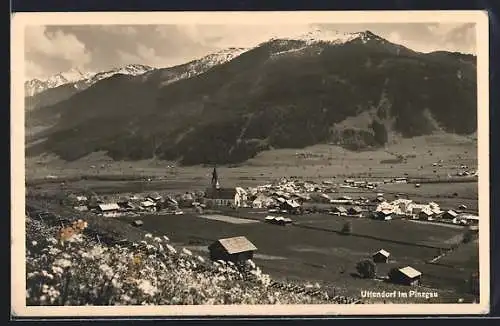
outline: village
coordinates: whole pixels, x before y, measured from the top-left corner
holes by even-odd
[[[213,185],[204,191],[196,191],[177,194],[153,192],[145,194],[121,194],[104,198],[93,194],[69,194],[64,203],[81,212],[89,211],[104,217],[116,217],[124,215],[136,215],[156,213],[182,215],[184,209],[195,209],[200,215],[205,209],[220,208],[266,209],[270,214],[263,219],[267,222],[287,225],[293,221],[292,216],[299,220],[301,215],[312,213],[323,213],[335,216],[347,216],[355,218],[369,218],[389,221],[395,219],[409,219],[442,223],[477,226],[480,218],[475,214],[471,213],[467,206],[462,204],[457,207],[449,207],[444,210],[436,202],[421,203],[415,202],[405,193],[390,194],[394,199],[390,200],[381,192],[377,192],[377,188],[380,183],[408,183],[407,177],[399,177],[378,182],[370,182],[363,180],[345,179],[340,185],[331,180],[325,180],[321,182],[304,181],[297,178],[281,179],[276,182],[255,187],[221,187],[217,178],[217,172],[214,167],[213,176]],[[348,189],[363,189],[372,190],[370,198],[366,195],[354,197]],[[289,215],[284,217],[279,214]]]

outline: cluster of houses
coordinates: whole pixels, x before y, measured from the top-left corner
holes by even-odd
[[[430,221],[434,220],[456,224],[477,225],[479,222],[479,217],[476,215],[461,212],[457,212],[453,210],[442,211],[440,207],[437,203],[431,202],[427,204],[422,204],[416,203],[409,199],[404,199],[400,198],[391,202],[383,201],[377,206],[373,215],[373,218],[384,220],[390,220],[396,218],[407,218]],[[461,204],[460,209],[466,209],[466,206],[462,205]]]
[[[221,187],[216,168],[213,168],[211,186],[204,192],[190,193],[188,192],[175,196],[152,193],[145,196],[132,195],[104,201],[95,196],[90,197],[71,195],[71,205],[78,211],[92,211],[103,216],[118,216],[125,213],[150,213],[160,211],[175,214],[181,214],[180,208],[196,207],[199,211],[205,208],[226,207],[246,207],[258,209],[266,208],[269,212],[287,214],[324,213],[340,216],[360,217],[364,216],[382,220],[391,220],[397,218],[408,218],[431,221],[437,220],[451,223],[473,225],[478,224],[478,217],[474,215],[452,210],[442,211],[437,203],[420,204],[398,195],[396,200],[389,202],[385,199],[383,193],[377,193],[374,199],[369,199],[362,197],[355,199],[346,195],[337,194],[338,186],[333,181],[327,180],[316,182],[283,178],[277,182],[245,189],[241,187]],[[346,179],[341,187],[376,187],[376,183]],[[407,182],[407,178],[394,178],[382,182]],[[289,224],[288,220],[274,219],[269,223],[282,224]]]
[[[132,195],[128,196],[122,196],[118,198],[105,200],[97,196],[76,195],[69,195],[68,200],[75,210],[82,212],[89,211],[105,217],[116,217],[124,214],[137,213],[151,213],[159,211],[168,211],[174,213],[179,213],[179,200],[175,199],[170,196],[162,196],[157,193],[152,193],[145,196]],[[184,197],[180,196],[182,200]]]

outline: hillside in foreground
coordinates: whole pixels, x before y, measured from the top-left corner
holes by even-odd
[[[210,262],[186,249],[177,249],[169,243],[168,237],[153,237],[149,234],[139,243],[116,245],[106,245],[83,233],[88,225],[82,219],[63,229],[49,226],[37,220],[26,218],[26,276],[27,284],[26,295],[27,305],[170,305],[203,304],[306,304],[331,302],[326,293],[314,288],[304,291],[309,293],[297,293],[276,287],[269,277],[250,261],[243,266],[219,262]]]
[[[53,125],[32,139],[38,142],[28,148],[28,155],[52,153],[67,161],[76,160],[94,152],[103,151],[115,160],[138,160],[154,158],[179,162],[184,165],[194,165],[202,163],[241,163],[266,150],[285,148],[302,148],[316,144],[333,143],[351,150],[363,150],[383,147],[394,138],[408,138],[442,132],[465,135],[476,132],[476,70],[474,57],[443,52],[425,54],[413,51],[387,41],[369,32],[365,32],[343,44],[284,39],[272,40],[241,54],[230,61],[212,67],[203,73],[165,85],[165,76],[156,73],[145,76],[116,75],[98,82],[90,88],[54,105],[39,109],[38,121]]]

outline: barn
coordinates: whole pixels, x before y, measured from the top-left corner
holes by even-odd
[[[389,252],[383,249],[380,250],[372,255],[373,261],[376,263],[387,263],[389,258],[390,254]]]
[[[389,279],[394,283],[413,286],[420,285],[422,273],[415,269],[409,266],[405,266],[407,267],[396,269],[392,269],[389,273]]]
[[[236,237],[226,238],[217,240],[208,247],[210,254],[210,258],[215,261],[216,260],[222,260],[226,261],[239,262],[254,258],[252,257],[257,248],[254,244],[249,241],[246,237],[242,236],[238,236]]]
[[[107,217],[118,216],[119,214],[120,208],[118,204],[114,203],[109,203],[107,204],[99,204],[98,206],[98,210],[102,215]]]

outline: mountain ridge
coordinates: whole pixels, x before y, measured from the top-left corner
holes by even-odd
[[[226,62],[212,66],[202,73],[168,83],[172,70],[153,71],[141,76],[129,76],[117,75],[99,82],[92,87],[46,109],[60,115],[53,127],[41,133],[38,137],[47,139],[29,148],[29,156],[50,151],[70,161],[94,152],[105,151],[116,160],[135,160],[156,157],[169,160],[176,160],[186,165],[216,162],[221,163],[236,163],[244,161],[269,148],[301,148],[315,144],[333,142],[354,150],[384,146],[393,132],[409,138],[438,131],[465,134],[474,132],[477,118],[476,103],[475,59],[460,55],[424,54],[390,42],[372,33],[362,33],[344,42],[332,42],[285,39],[273,39],[243,52]],[[372,112],[368,121],[362,126],[339,127],[344,120],[364,113]]]

